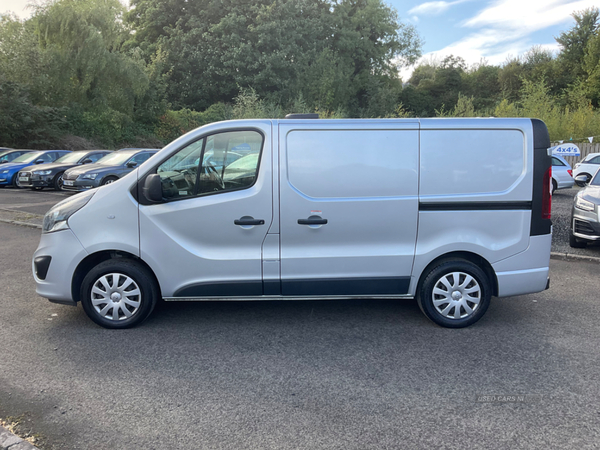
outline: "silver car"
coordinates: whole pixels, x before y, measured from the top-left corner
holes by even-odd
[[[572,169],[569,163],[562,157],[558,155],[552,155],[552,193],[558,189],[567,189],[573,187],[575,182],[572,173]]]
[[[586,246],[588,242],[600,240],[600,222],[599,218],[600,206],[600,171],[597,171],[588,185],[586,182],[587,176],[583,175],[575,176],[575,182],[580,186],[585,188],[579,191],[574,199],[572,210],[570,241],[570,246],[574,248],[581,248]]]

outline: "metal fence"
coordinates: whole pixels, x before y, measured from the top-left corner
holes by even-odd
[[[573,168],[576,163],[584,159],[588,154],[593,153],[600,153],[600,143],[579,143],[575,144],[580,148],[581,156],[563,156],[569,163]],[[556,143],[552,143],[552,146],[559,145],[557,141]]]

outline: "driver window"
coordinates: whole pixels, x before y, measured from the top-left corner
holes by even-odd
[[[220,191],[229,191],[249,187],[254,184],[258,170],[259,157],[263,141],[262,135],[255,131],[237,131],[217,134],[208,137],[203,157],[199,180],[199,194]]]
[[[157,172],[161,179],[163,197],[168,200],[178,199],[246,188],[253,185],[258,173],[259,156],[263,145],[263,136],[255,131],[235,131],[212,135],[188,145],[159,166]]]

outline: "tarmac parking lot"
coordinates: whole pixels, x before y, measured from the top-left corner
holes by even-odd
[[[0,338],[0,418],[19,417],[21,431],[38,435],[40,449],[350,449],[445,448],[449,449],[564,448],[596,449],[600,440],[600,383],[596,382],[600,358],[600,320],[598,262],[578,259],[551,259],[551,288],[541,293],[493,300],[484,318],[468,329],[443,329],[428,321],[413,300],[349,300],[345,301],[161,303],[143,326],[128,330],[105,330],[88,320],[81,307],[59,306],[37,296],[31,273],[31,257],[39,241],[40,230],[16,223],[40,224],[42,214],[68,194],[1,189],[0,198]],[[553,252],[591,258],[600,258],[600,245],[576,250],[568,246],[569,209],[577,188],[556,192],[553,201]]]

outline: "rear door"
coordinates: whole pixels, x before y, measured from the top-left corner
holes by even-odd
[[[408,292],[415,249],[418,209],[418,176],[419,122],[363,121],[281,121],[280,126],[280,225],[282,294],[288,296],[319,296],[402,295]]]

